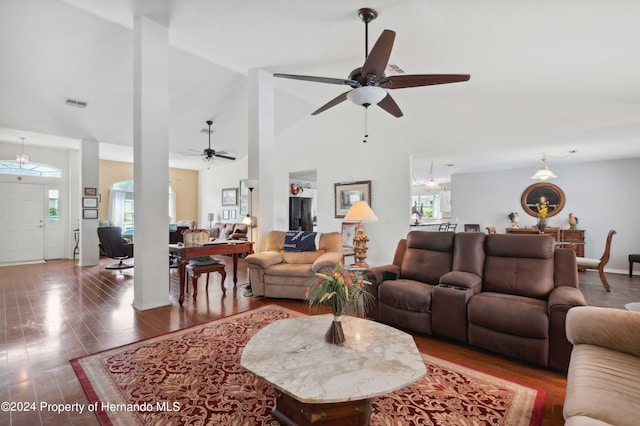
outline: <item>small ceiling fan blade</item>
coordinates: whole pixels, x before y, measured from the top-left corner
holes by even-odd
[[[365,79],[369,73],[379,77],[383,76],[389,60],[395,38],[395,32],[390,30],[384,30],[371,50],[361,70],[361,76]]]
[[[387,96],[380,101],[377,105],[394,116],[399,118],[403,116],[402,112],[397,104],[388,93]]]
[[[348,85],[352,87],[356,87],[360,84],[355,80],[334,78],[322,77],[310,76],[289,74],[275,73],[273,75],[274,77],[294,79],[314,82],[334,84],[344,85]]]
[[[386,89],[395,89],[415,87],[462,82],[470,80],[470,75],[466,74],[424,74],[422,75],[399,75],[386,77],[378,81],[378,85]]]
[[[312,113],[311,115],[316,115],[342,102],[346,100],[347,98],[347,93],[349,93],[349,91],[348,91],[341,94],[324,105]]]
[[[218,153],[218,152],[213,156],[220,158],[231,160],[233,161],[236,160],[236,157],[231,156],[226,154],[227,153]]]

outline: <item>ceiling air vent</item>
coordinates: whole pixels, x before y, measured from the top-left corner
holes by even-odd
[[[87,102],[70,98],[65,99],[65,103],[67,106],[71,106],[79,108],[84,109],[88,106]]]

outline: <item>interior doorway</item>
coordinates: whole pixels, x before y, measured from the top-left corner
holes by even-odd
[[[12,263],[44,260],[45,230],[44,185],[38,184],[6,183],[0,183],[0,263]]]
[[[289,173],[289,230],[313,231],[317,231],[317,171],[314,169]]]

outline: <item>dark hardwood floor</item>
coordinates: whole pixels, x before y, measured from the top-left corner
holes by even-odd
[[[231,273],[226,276],[227,296],[222,297],[218,274],[213,274],[207,295],[202,278],[197,304],[188,296],[182,308],[177,303],[178,286],[177,271],[171,271],[170,305],[146,311],[135,311],[131,305],[133,297],[132,278],[135,270],[109,271],[103,268],[114,261],[105,258],[98,267],[78,267],[76,262],[69,260],[49,261],[43,264],[0,267],[0,401],[47,403],[86,404],[88,401],[69,363],[70,359],[179,329],[263,305],[273,303],[300,310],[305,308],[301,301],[281,300],[245,297],[239,289],[233,289]],[[545,389],[548,393],[545,408],[544,425],[563,425],[562,410],[566,381],[564,375],[461,345],[423,336],[415,336],[420,350],[526,384]],[[630,278],[625,275],[607,274],[613,292],[605,293],[596,272],[580,273],[581,289],[591,305],[621,308],[630,301],[640,301],[640,276]],[[95,425],[99,423],[93,413],[56,413],[40,410],[9,413],[0,409],[0,425],[68,425]],[[246,269],[242,260],[239,269],[239,283],[246,282]]]

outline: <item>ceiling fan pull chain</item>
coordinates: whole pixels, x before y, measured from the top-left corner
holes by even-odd
[[[363,143],[366,143],[368,140],[368,116],[367,114],[368,108],[365,107],[364,110],[364,136]]]

